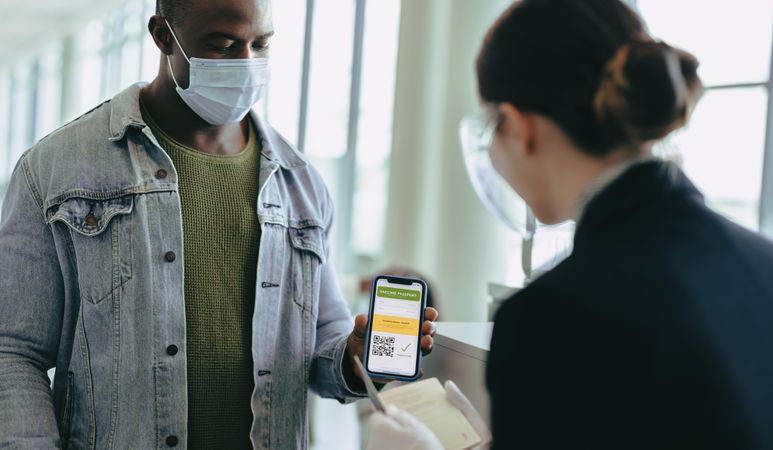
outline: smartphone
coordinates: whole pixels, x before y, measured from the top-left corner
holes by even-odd
[[[417,380],[420,376],[421,358],[420,342],[421,338],[421,326],[424,320],[424,313],[426,306],[427,287],[424,281],[417,279],[380,275],[374,279],[371,291],[365,354],[365,369],[371,377],[409,381]]]

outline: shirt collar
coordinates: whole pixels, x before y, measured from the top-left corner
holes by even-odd
[[[139,101],[140,91],[147,83],[141,82],[129,87],[112,98],[109,103],[110,112],[109,117],[109,140],[114,141],[122,140],[130,128],[141,130],[147,126],[142,117]],[[262,154],[269,160],[275,162],[281,167],[288,170],[307,166],[307,162],[292,145],[287,142],[269,123],[253,110],[250,114],[261,140]]]
[[[631,168],[641,163],[654,160],[654,156],[648,154],[629,159],[609,167],[603,171],[585,187],[581,195],[574,217],[575,222],[579,223],[589,203],[607,187],[620,177]]]
[[[250,115],[261,139],[262,154],[268,159],[275,162],[284,169],[288,170],[298,168],[305,167],[308,163],[300,153],[262,117],[252,109]]]
[[[123,139],[128,129],[131,128],[143,129],[146,125],[141,115],[139,101],[140,89],[148,83],[141,82],[133,85],[116,95],[109,101],[108,105],[110,109],[109,120],[109,140],[114,141],[118,141]]]
[[[653,158],[631,164],[618,176],[611,181],[586,204],[581,220],[577,223],[574,239],[575,250],[592,236],[600,237],[606,235],[609,225],[623,223],[627,220],[639,221],[647,217],[656,217],[663,204],[681,200],[698,204],[705,204],[702,195],[674,162],[665,161],[657,158]]]

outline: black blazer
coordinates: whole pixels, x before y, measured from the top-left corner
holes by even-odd
[[[700,193],[675,165],[655,161],[635,165],[592,200],[577,228],[573,253],[561,264],[507,301],[496,316],[486,380],[491,397],[494,443],[496,449],[773,449],[773,243],[715,214],[706,207]]]

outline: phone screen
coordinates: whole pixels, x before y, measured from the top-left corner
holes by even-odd
[[[377,278],[373,298],[367,368],[368,372],[409,377],[415,376],[418,370],[418,361],[420,341],[420,332],[424,291],[424,284],[419,282],[399,283],[391,283],[385,278]]]

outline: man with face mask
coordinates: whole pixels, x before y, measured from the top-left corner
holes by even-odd
[[[351,358],[363,352],[366,318],[359,315],[353,323],[329,262],[328,236],[332,221],[332,203],[320,176],[272,127],[250,109],[264,94],[269,75],[268,49],[273,30],[269,0],[161,0],[148,28],[162,54],[158,76],[152,83],[133,86],[37,143],[20,159],[11,181],[0,224],[0,435],[0,447],[27,448],[307,448],[307,390],[345,402],[365,395]],[[436,310],[429,308],[423,328],[422,348],[430,350]],[[56,367],[53,390],[49,388],[46,370]]]

